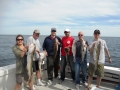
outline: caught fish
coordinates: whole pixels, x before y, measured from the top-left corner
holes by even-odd
[[[95,44],[93,52],[93,58],[95,62],[97,60],[97,56],[99,56],[100,52],[101,41],[100,43],[100,41],[96,41]],[[98,58],[98,59],[99,59],[100,58]]]
[[[53,53],[54,51],[53,59],[55,60],[57,55],[58,47],[58,40],[59,39],[55,38],[54,42]]]
[[[40,58],[39,56],[39,66],[41,77],[42,79],[42,77],[43,71],[42,73],[43,69],[42,67],[43,63],[43,62],[46,57],[46,52],[44,51],[40,53],[39,54]]]
[[[29,45],[27,56],[27,67],[29,79],[29,81],[32,77],[33,79],[33,63],[34,57],[36,46],[34,44],[30,44],[32,45]]]
[[[66,62],[68,66],[70,66],[69,63],[68,58],[69,60],[69,57],[70,47],[66,48],[65,47],[66,58]],[[68,69],[69,71],[69,68]]]
[[[82,58],[81,63],[84,63],[84,60],[86,52],[85,41],[83,40],[81,40],[81,52],[80,50],[81,56]]]
[[[100,41],[96,41],[95,44],[93,52],[93,57],[95,64],[95,69],[97,69],[98,62],[100,53],[100,49],[101,43]]]

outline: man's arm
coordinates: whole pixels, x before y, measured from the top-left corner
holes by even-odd
[[[105,40],[104,42],[104,49],[106,54],[107,54],[109,61],[109,63],[112,63],[112,61],[110,57],[110,52],[109,54],[108,48]]]
[[[109,50],[105,48],[105,51],[108,57],[109,63],[113,63],[112,62],[109,51],[107,51]]]
[[[58,36],[58,44],[61,48],[62,46],[62,41]]]
[[[45,45],[46,38],[45,38],[42,46],[43,50],[46,50],[46,43]]]

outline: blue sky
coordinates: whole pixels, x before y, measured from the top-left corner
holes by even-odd
[[[116,37],[120,37],[120,0],[0,0],[0,34],[14,34],[14,35],[18,34],[31,35],[34,29],[39,29],[41,33],[41,35],[48,35],[50,34],[50,30],[52,27],[56,27],[57,29],[57,35],[64,35],[64,29],[69,28],[71,31],[71,35],[72,35],[76,36],[79,31],[83,31],[86,36],[92,36],[95,29],[99,29],[101,32],[101,36],[107,36]]]

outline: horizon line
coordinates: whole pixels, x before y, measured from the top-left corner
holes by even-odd
[[[99,36],[102,37],[120,37],[120,36]],[[1,35],[19,35],[17,34],[0,34]],[[40,37],[41,36],[49,36],[47,35],[42,34],[42,35],[40,33]],[[86,35],[86,36],[83,37],[92,37],[94,36],[90,36]],[[73,37],[78,35],[71,35],[69,36],[73,36]],[[63,35],[56,35],[59,36],[65,36]],[[23,35],[28,35],[26,34],[20,34]],[[31,33],[30,35],[32,35]],[[50,34],[49,33],[49,35],[50,35]]]

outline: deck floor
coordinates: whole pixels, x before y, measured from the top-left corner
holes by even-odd
[[[58,83],[58,79],[53,79],[52,85],[48,86],[36,86],[38,85],[35,86],[36,90],[76,90],[75,85],[75,84],[71,79],[67,78],[66,77],[65,81],[60,84]],[[115,85],[114,85],[110,83],[102,82],[101,85],[101,89],[97,89],[95,88],[96,84],[95,85],[96,81],[93,81],[91,87],[93,88],[90,90],[115,90]],[[80,86],[80,90],[86,90],[86,89],[82,84],[81,82]],[[46,83],[47,79],[42,81],[44,82],[42,83]],[[28,90],[27,88],[26,90]]]
[[[47,86],[39,86],[35,85],[36,90],[76,90],[75,84],[71,78],[71,77],[70,73],[66,73],[66,77],[64,81],[65,82],[63,82],[60,84],[58,83],[59,79],[57,78],[56,80],[54,77],[52,84],[53,85]],[[101,85],[101,89],[95,89],[96,87],[96,80],[93,80],[92,85],[91,84],[92,89],[90,90],[115,90],[115,84],[104,82],[102,80]],[[47,81],[47,72],[45,71],[43,76],[45,77],[44,80],[41,81],[45,84]],[[86,86],[85,88],[82,84],[82,81],[80,85],[80,90],[86,90]],[[26,90],[28,90],[27,88]]]

